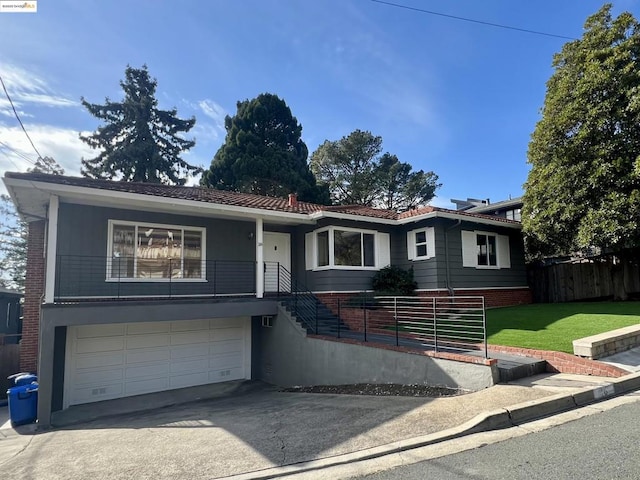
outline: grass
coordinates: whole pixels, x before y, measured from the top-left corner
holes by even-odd
[[[640,323],[640,302],[593,302],[587,303],[538,304],[490,309],[486,311],[488,344],[511,346],[573,353],[572,340]]]

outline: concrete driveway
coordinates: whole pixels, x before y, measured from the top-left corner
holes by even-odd
[[[264,384],[256,384],[245,393],[133,414],[119,415],[35,434],[10,435],[0,441],[0,467],[3,478],[38,479],[147,479],[170,478],[211,479],[357,451],[420,435],[424,435],[462,424],[481,412],[551,395],[558,391],[514,385],[499,385],[482,391],[455,397],[438,398],[349,396],[318,394],[284,393]]]

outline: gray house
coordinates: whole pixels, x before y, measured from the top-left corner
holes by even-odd
[[[31,173],[6,173],[4,182],[22,217],[30,224],[21,368],[38,372],[40,382],[39,421],[47,426],[52,412],[74,405],[158,391],[240,379],[275,379],[268,354],[274,333],[266,333],[263,321],[281,312],[280,294],[303,289],[321,303],[336,296],[348,296],[370,289],[373,274],[389,264],[414,269],[420,296],[483,295],[488,306],[529,303],[520,223],[486,215],[428,207],[402,213],[357,206],[328,207],[297,201],[295,195],[282,199],[199,188],[118,182]]]
[[[21,302],[23,295],[22,293],[11,289],[0,287],[0,345],[7,344],[14,344],[18,343],[22,328],[21,319]]]

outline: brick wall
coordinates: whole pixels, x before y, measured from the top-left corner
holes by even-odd
[[[455,296],[485,296],[485,307],[500,307],[527,304],[532,303],[532,293],[530,289],[526,287],[524,288],[501,289],[455,290]],[[338,300],[342,303],[357,294],[353,293],[321,293],[316,296],[336,314]],[[448,291],[444,290],[426,291],[418,292],[418,295],[424,297],[445,297],[450,296]]]
[[[20,350],[20,371],[37,372],[38,343],[41,300],[44,291],[45,263],[44,252],[44,244],[46,221],[29,222],[29,230],[27,252],[27,265],[25,291],[23,310],[23,323],[22,340]]]

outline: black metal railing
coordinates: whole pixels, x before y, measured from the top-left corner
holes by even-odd
[[[179,297],[199,296],[256,295],[256,261],[246,261],[185,259],[144,259],[128,257],[110,257],[59,255],[57,259],[55,288],[54,293],[56,300],[94,298]]]
[[[340,319],[341,329],[336,332],[326,334],[368,342],[380,343],[443,352],[478,352],[487,358],[487,340],[484,296],[434,297],[404,296],[373,296],[369,294],[361,294],[348,299],[339,298],[325,299],[324,304],[330,311]]]

